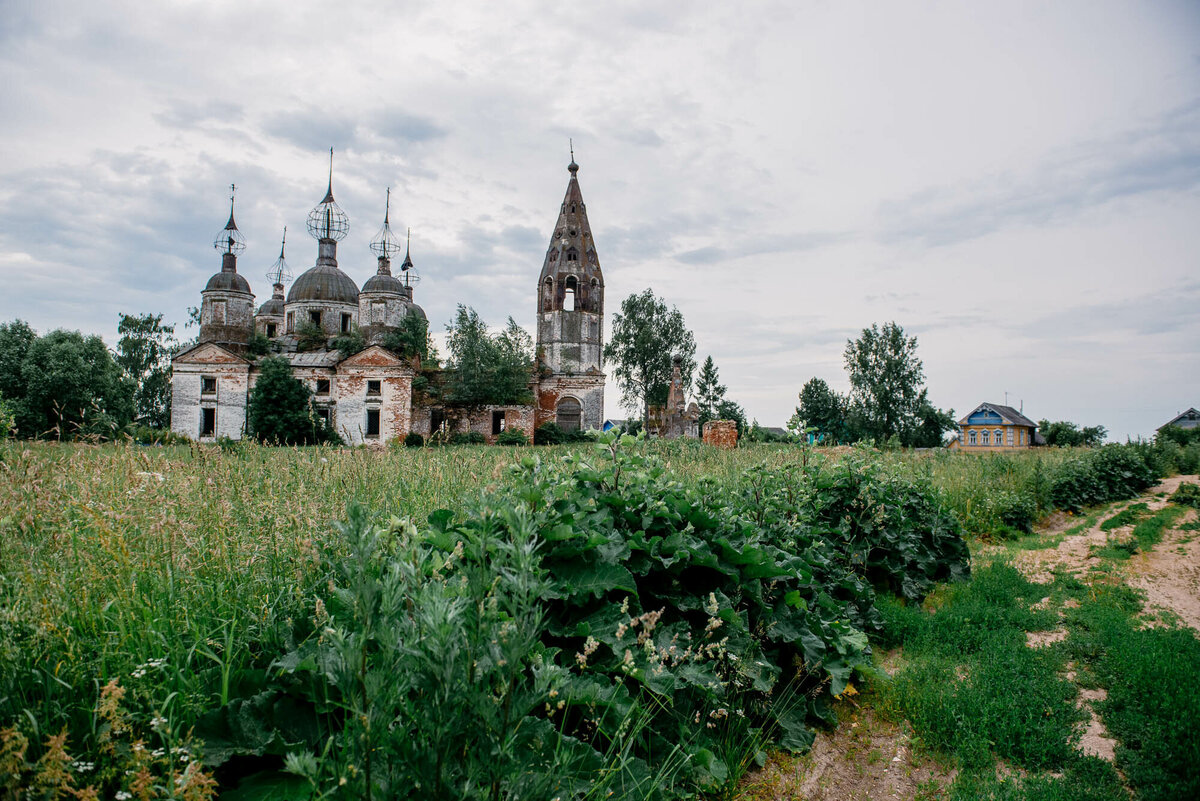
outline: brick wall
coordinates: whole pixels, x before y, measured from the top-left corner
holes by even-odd
[[[738,439],[737,425],[735,421],[729,420],[712,420],[703,425],[703,442],[712,446],[725,449],[733,449],[737,447]]]

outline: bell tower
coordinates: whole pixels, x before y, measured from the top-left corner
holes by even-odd
[[[600,428],[603,423],[603,395],[605,378],[602,368],[604,292],[603,277],[577,175],[580,167],[574,160],[572,148],[568,186],[538,281],[537,294],[538,425],[553,421],[566,430]]]

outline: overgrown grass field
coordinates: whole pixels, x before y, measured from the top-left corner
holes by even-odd
[[[1052,450],[1002,457],[944,452],[888,454],[753,444],[728,453],[690,442],[634,443],[612,466],[593,444],[539,448],[273,449],[246,443],[227,448],[0,443],[0,794],[33,780],[47,794],[118,788],[122,798],[206,798],[220,789],[229,797],[258,798],[336,795],[341,785],[378,788],[385,779],[371,776],[371,719],[377,652],[390,635],[378,627],[379,593],[402,591],[454,616],[479,603],[476,623],[502,652],[519,633],[520,609],[556,629],[551,642],[528,643],[516,674],[501,651],[488,664],[500,698],[540,698],[524,719],[510,712],[478,725],[533,732],[500,741],[501,753],[475,755],[490,766],[477,776],[452,777],[458,795],[500,798],[531,791],[493,772],[515,754],[546,747],[545,764],[606,778],[562,788],[563,797],[722,794],[771,741],[802,747],[803,726],[828,714],[814,699],[845,684],[868,649],[856,630],[876,636],[873,586],[920,599],[927,582],[954,561],[935,543],[921,575],[914,574],[910,546],[889,542],[903,519],[956,520],[977,535],[1010,537],[1047,509],[1085,506],[1108,463],[1079,467],[1091,455]],[[693,603],[661,583],[689,576],[659,544],[644,546],[653,558],[633,580],[591,569],[611,564],[618,541],[636,559],[643,542],[676,543],[707,526],[715,532],[690,547],[697,564],[724,577]],[[529,542],[590,530],[601,510],[630,534],[599,547],[579,585],[565,587],[560,574],[596,544],[561,544],[541,566],[506,540],[536,529]],[[609,602],[623,595],[638,605],[629,618],[653,629],[666,603],[662,628],[676,639],[637,638],[648,649],[645,666],[598,627]],[[729,634],[706,679],[662,655],[689,637],[712,644],[720,626]],[[662,710],[663,698],[699,691],[708,681],[722,685],[695,703],[698,733],[690,750],[682,750],[681,708]],[[574,647],[600,663],[574,678],[544,668]],[[582,679],[592,682],[588,704],[555,718],[556,686],[582,696]],[[794,636],[818,638],[791,653],[777,631],[794,624],[789,609],[809,616]],[[752,677],[737,658],[784,660]],[[523,563],[544,582],[535,589],[512,580]],[[788,658],[810,672],[794,682],[778,671]],[[434,512],[475,509],[468,528]],[[356,524],[337,527],[352,503],[368,511]],[[351,626],[332,635],[326,602]],[[779,708],[775,689],[809,698]],[[521,506],[554,510],[531,524]],[[456,563],[463,589],[445,590]],[[579,490],[555,494],[568,473]],[[765,593],[801,580],[775,601]],[[402,701],[410,705],[426,691],[415,687]],[[734,705],[746,724],[726,722]],[[546,730],[513,721],[550,721]],[[349,666],[361,647],[361,674]],[[485,604],[514,607],[484,615]],[[1033,763],[1062,764],[1056,753]],[[360,745],[336,740],[353,731]]]

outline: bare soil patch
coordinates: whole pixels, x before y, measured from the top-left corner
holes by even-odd
[[[1105,546],[1111,535],[1118,537],[1129,532],[1124,528],[1108,532],[1101,530],[1102,516],[1090,529],[1062,540],[1056,548],[1017,553],[1014,564],[1031,581],[1043,583],[1053,580],[1052,571],[1061,570],[1078,575],[1099,564],[1101,559],[1093,555],[1093,549]],[[1179,553],[1174,546],[1179,545],[1179,532],[1172,532],[1149,554],[1144,555],[1130,570],[1131,574],[1151,576],[1164,599],[1189,605],[1189,596],[1196,605],[1195,613],[1200,616],[1200,567],[1197,563],[1196,554]],[[1177,476],[1165,479],[1140,498],[1112,507],[1112,514],[1138,501],[1146,502],[1149,510],[1156,511],[1164,507],[1169,497],[1184,481],[1197,482],[1197,476]],[[1069,529],[1075,518],[1055,513],[1037,530],[1043,535],[1060,534]],[[1200,617],[1196,617],[1193,627],[1200,631]],[[1181,593],[1176,590],[1190,586],[1192,591]],[[1194,549],[1200,547],[1195,541],[1188,544]],[[1191,514],[1183,519],[1193,519]]]
[[[818,732],[812,751],[802,757],[776,753],[763,769],[747,776],[739,790],[738,798],[744,801],[782,801],[786,799],[802,799],[816,801],[839,801],[855,799],[915,799],[920,792],[927,796],[936,795],[953,781],[957,772],[941,768],[935,761],[912,752],[912,731],[906,723],[896,723],[883,719],[870,709],[860,708],[844,719],[835,732]]]

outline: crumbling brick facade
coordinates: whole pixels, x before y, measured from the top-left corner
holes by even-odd
[[[725,449],[736,449],[738,442],[738,434],[736,421],[730,420],[713,420],[705,423],[703,427],[703,442],[714,447]]]

